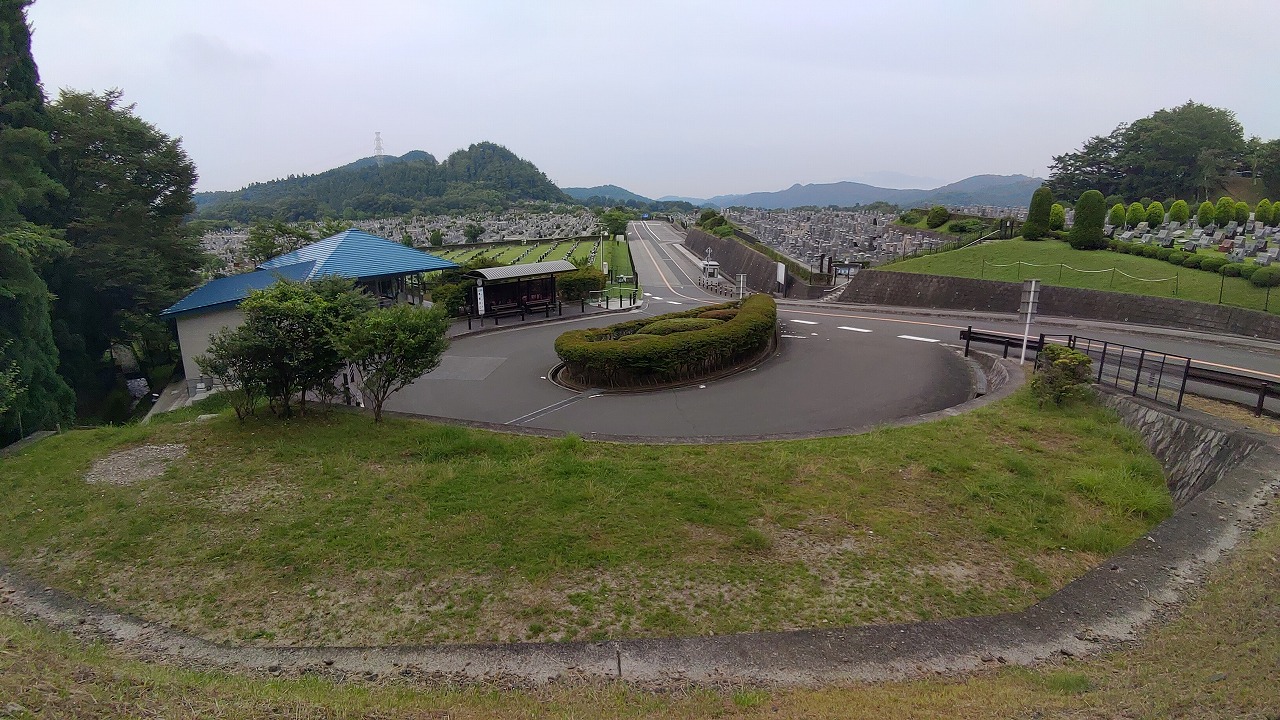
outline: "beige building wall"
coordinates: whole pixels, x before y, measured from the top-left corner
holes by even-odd
[[[185,314],[178,317],[176,323],[184,370],[189,388],[194,380],[203,375],[195,362],[194,358],[205,353],[208,349],[211,337],[224,328],[238,328],[244,321],[244,316],[237,306],[209,311]]]

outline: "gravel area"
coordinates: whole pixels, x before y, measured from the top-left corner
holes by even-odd
[[[84,477],[85,481],[91,484],[129,485],[141,481],[158,477],[166,471],[172,462],[187,455],[187,447],[183,444],[166,444],[164,445],[148,445],[122,450],[96,461]]]

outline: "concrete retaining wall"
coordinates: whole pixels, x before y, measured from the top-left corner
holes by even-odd
[[[1147,448],[1162,464],[1175,508],[1181,508],[1197,495],[1215,484],[1263,444],[1257,436],[1210,416],[1196,413],[1193,420],[1149,401],[1105,390],[1099,394],[1102,402],[1117,412],[1125,425],[1139,434]]]
[[[719,237],[692,227],[687,232],[684,244],[693,254],[703,259],[708,248],[712,250],[712,259],[720,264],[721,273],[731,279],[738,274],[747,274],[747,287],[758,292],[772,293],[776,290],[777,270],[777,261],[734,240]],[[784,297],[799,299],[815,299],[821,296],[825,288],[811,286],[788,272],[787,288]]]
[[[1182,300],[1085,289],[1043,286],[1039,309],[1041,315],[1149,325],[1205,332],[1233,334],[1280,341],[1280,315],[1228,306]],[[839,302],[1013,313],[1017,311],[1021,289],[1020,283],[885,271],[867,270],[854,275],[839,297]]]

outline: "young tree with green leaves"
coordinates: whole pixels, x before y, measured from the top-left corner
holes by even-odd
[[[634,215],[629,211],[624,208],[617,207],[606,211],[601,214],[601,221],[604,227],[606,233],[612,236],[625,235],[628,222],[634,219]]]
[[[1219,227],[1224,226],[1235,219],[1235,202],[1231,197],[1223,196],[1219,200],[1215,207],[1214,220]]]
[[[1102,249],[1107,245],[1103,230],[1106,211],[1104,196],[1098,191],[1090,190],[1083,193],[1076,204],[1074,222],[1068,237],[1071,247],[1078,250],[1091,250]]]
[[[485,231],[485,229],[482,225],[475,223],[470,223],[463,227],[462,233],[466,239],[466,243],[473,243],[478,241]]]
[[[1248,222],[1251,210],[1246,202],[1236,202],[1235,207],[1234,220],[1241,226]]]
[[[1146,221],[1146,209],[1141,202],[1134,202],[1128,207],[1126,218],[1126,224],[1129,229],[1133,229],[1139,224]]]
[[[270,356],[275,352],[260,336],[251,329],[242,325],[235,328],[224,328],[212,337],[206,353],[193,358],[203,373],[231,392],[233,409],[241,422],[254,413],[257,403],[265,395]]]
[[[1125,226],[1127,217],[1127,210],[1122,202],[1113,205],[1108,216],[1108,224],[1115,228],[1121,228]]]
[[[372,405],[375,422],[381,422],[385,402],[389,396],[436,368],[449,344],[446,335],[448,320],[442,309],[427,310],[409,305],[395,305],[387,308],[376,309],[354,318],[336,334],[335,344],[338,350],[358,371],[358,384],[363,395]]]
[[[1197,224],[1202,228],[1214,223],[1216,211],[1214,204],[1206,200],[1200,204],[1197,213]]]
[[[259,221],[251,226],[243,247],[246,257],[253,262],[258,263],[285,253],[291,252],[315,241],[315,237],[305,228],[280,221],[266,222]]]
[[[1066,218],[1065,208],[1060,204],[1054,203],[1050,211],[1048,223],[1049,230],[1057,232],[1064,230]]]
[[[1188,203],[1184,200],[1176,200],[1170,207],[1169,212],[1171,221],[1185,225],[1190,220],[1190,211]]]
[[[1146,220],[1150,228],[1156,228],[1164,222],[1165,216],[1165,209],[1162,203],[1158,201],[1152,201],[1148,206],[1146,210]]]
[[[1265,198],[1259,201],[1255,209],[1255,221],[1263,225],[1271,225],[1274,207],[1269,199]]]
[[[1053,191],[1046,185],[1042,185],[1033,192],[1028,212],[1027,218],[1022,227],[1022,235],[1024,239],[1032,241],[1041,240],[1048,236],[1051,210],[1054,203]],[[937,227],[931,223],[929,227]],[[933,217],[932,210],[929,218]],[[943,219],[938,225],[947,220]]]
[[[443,247],[443,232],[437,228],[431,231],[429,237],[429,243],[431,247]]]
[[[945,224],[950,218],[950,211],[945,207],[941,205],[935,205],[930,210],[926,218],[926,225],[928,228],[935,229]]]

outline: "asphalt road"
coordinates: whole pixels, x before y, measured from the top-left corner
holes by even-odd
[[[547,379],[557,360],[553,348],[554,337],[572,327],[608,325],[639,314],[656,315],[724,300],[697,287],[698,260],[681,247],[682,237],[664,222],[632,223],[628,230],[635,267],[644,289],[644,304],[627,314],[594,316],[561,323],[497,331],[456,340],[440,368],[389,399],[388,410],[485,422],[568,431],[587,437],[596,434],[665,438],[728,437],[828,432],[871,425],[952,406],[970,398],[968,367],[942,344],[960,344],[959,333],[965,326],[1020,335],[1023,329],[1016,317],[818,303],[779,302],[783,338],[777,354],[753,370],[702,385],[650,393],[620,395],[568,391]],[[1245,371],[1280,380],[1280,345],[1176,331],[1045,318],[1032,324],[1031,334],[1073,334],[1191,357],[1197,365],[1236,372]],[[1248,394],[1192,384],[1191,389],[1251,404]]]

